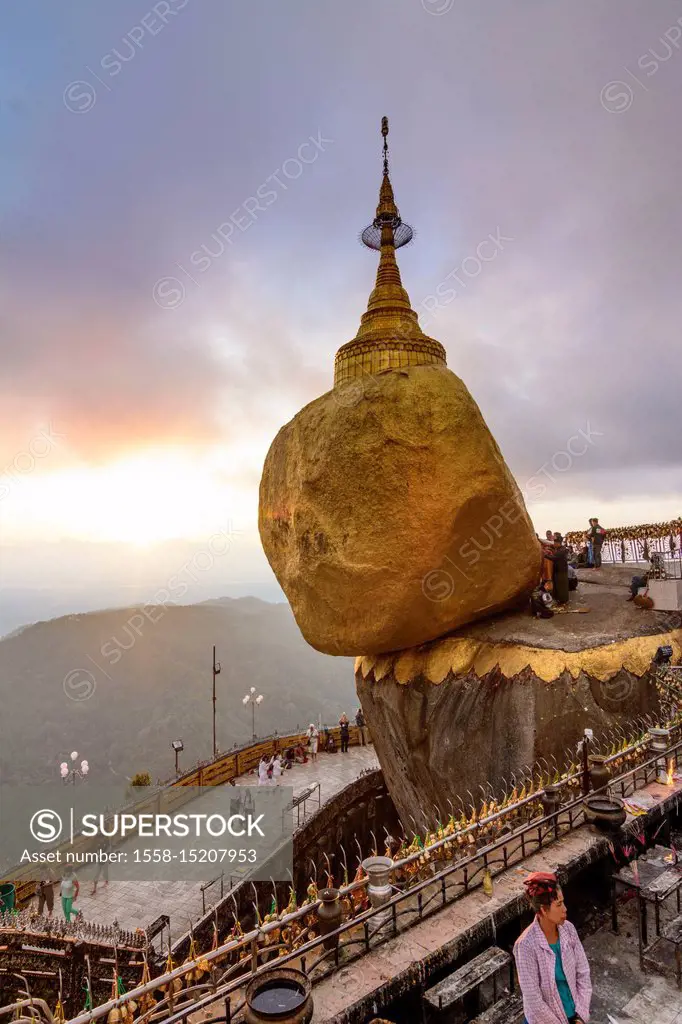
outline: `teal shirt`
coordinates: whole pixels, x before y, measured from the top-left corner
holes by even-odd
[[[550,944],[550,947],[554,953],[556,961],[555,972],[555,978],[558,990],[565,1013],[569,1021],[576,1013],[575,1004],[564,971],[561,954],[560,941],[558,941],[554,944]]]

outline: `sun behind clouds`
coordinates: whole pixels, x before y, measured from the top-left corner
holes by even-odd
[[[140,546],[146,546],[175,538],[193,539],[204,536],[221,524],[255,519],[254,494],[241,485],[238,474],[242,461],[237,454],[227,459],[207,454],[200,458],[183,450],[155,449],[131,455],[113,463],[95,467],[86,466],[34,474],[16,480],[3,509],[3,532],[7,540],[37,537],[48,540],[71,538],[91,542],[122,542]]]

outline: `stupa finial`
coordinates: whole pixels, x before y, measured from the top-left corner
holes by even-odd
[[[388,150],[387,138],[389,131],[388,119],[385,115],[382,119],[381,133],[383,137],[383,178],[380,193],[380,197],[373,226],[380,229],[384,222],[388,222],[393,230],[401,223],[392,188],[389,175]]]
[[[356,336],[336,353],[334,381],[336,385],[354,377],[370,375],[385,369],[426,364],[446,365],[445,351],[440,343],[424,335],[419,325],[417,314],[412,308],[408,294],[402,285],[395,250],[409,243],[413,237],[413,229],[402,221],[395,200],[389,173],[387,136],[389,131],[388,118],[384,116],[381,123],[381,132],[383,139],[383,173],[375,219],[362,233],[361,240],[369,248],[381,252],[375,285],[371,293]]]
[[[380,250],[383,245],[391,245],[396,249],[409,243],[413,237],[413,229],[401,220],[395,199],[389,173],[388,150],[387,138],[389,131],[388,117],[384,116],[381,123],[381,132],[383,139],[383,174],[375,220],[361,233],[361,240],[368,247],[375,250]]]

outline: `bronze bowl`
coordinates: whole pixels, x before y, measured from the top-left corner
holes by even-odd
[[[290,968],[275,968],[255,978],[248,985],[246,991],[246,1006],[245,1021],[249,1024],[263,1024],[270,1021],[282,1024],[309,1024],[313,1014],[312,985],[306,975],[300,971]]]
[[[626,822],[627,814],[623,801],[619,798],[605,794],[598,793],[586,796],[583,802],[585,817],[588,822],[602,831],[609,832],[617,831]]]

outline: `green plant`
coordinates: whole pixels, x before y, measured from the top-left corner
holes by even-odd
[[[130,784],[133,787],[137,787],[150,786],[152,782],[151,775],[148,771],[136,773],[132,778]]]

